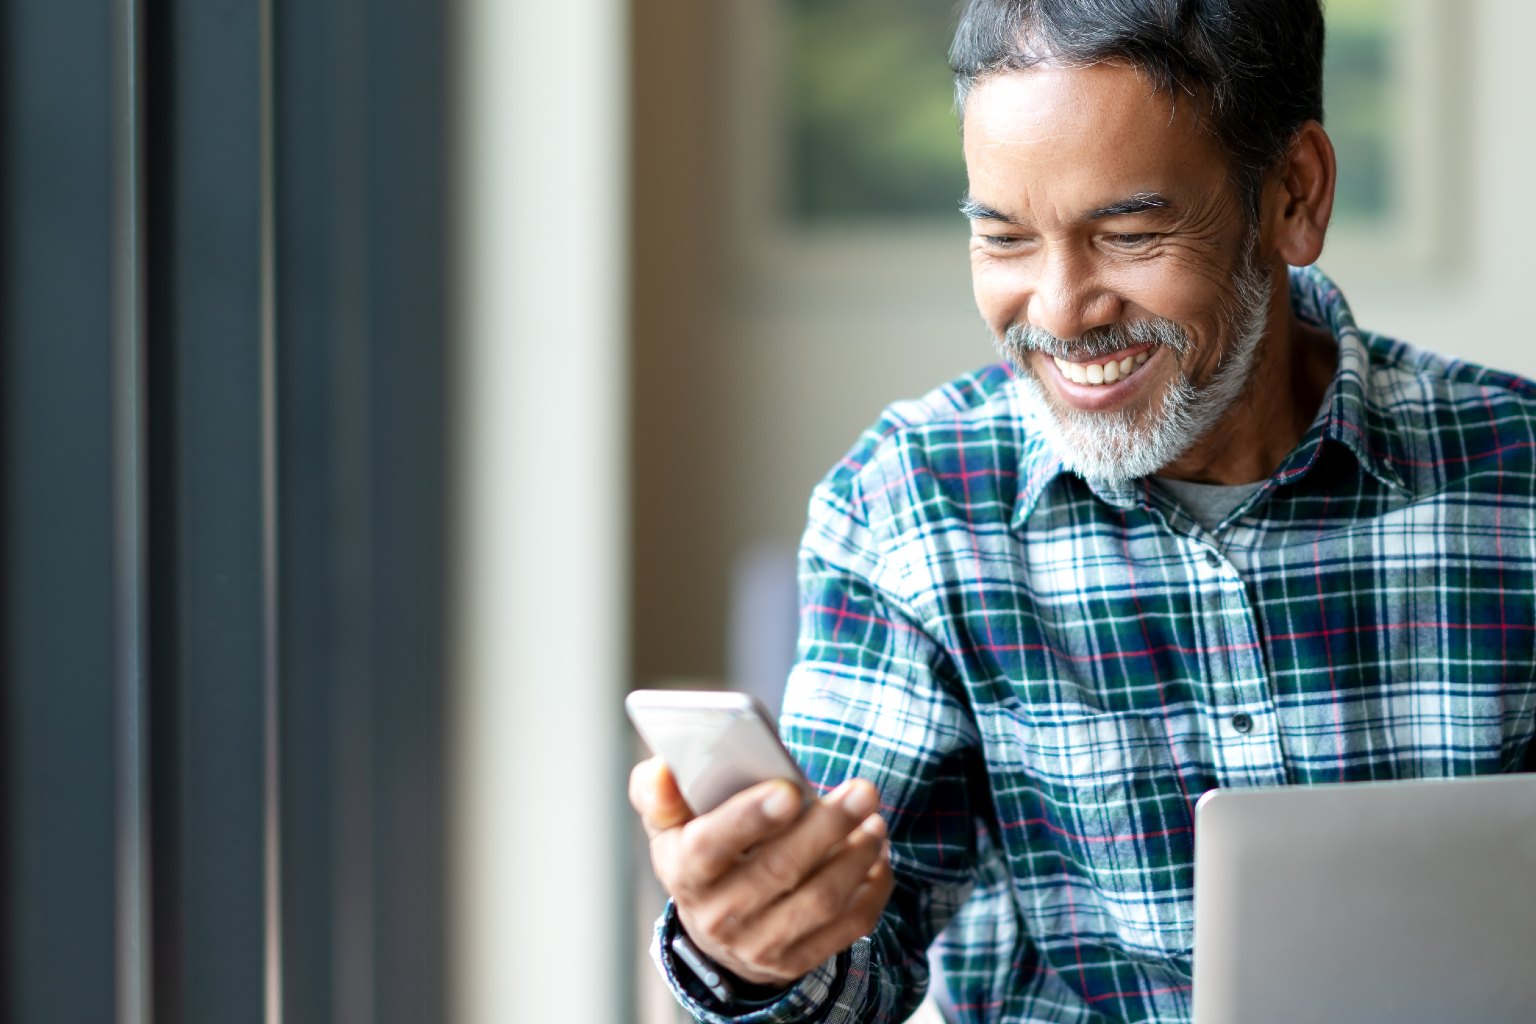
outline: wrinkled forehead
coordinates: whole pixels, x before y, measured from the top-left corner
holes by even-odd
[[[1204,98],[1165,88],[1137,67],[1119,61],[1089,64],[1041,63],[1023,69],[994,72],[977,80],[966,100],[962,121],[965,136],[986,145],[1047,142],[1074,134],[1103,133],[1144,141],[1174,135],[1206,134]]]
[[[1206,129],[1193,98],[1173,96],[1127,65],[1100,64],[1076,67],[1047,65],[995,74],[980,81],[966,106],[964,146],[971,197],[992,208],[1035,219],[1075,219],[1138,194],[1153,193],[1169,198],[1169,206],[1190,212],[1232,199],[1230,164],[1219,144]]]

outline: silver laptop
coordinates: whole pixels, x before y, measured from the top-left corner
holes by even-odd
[[[1472,1024],[1530,1024],[1536,1020],[1536,773],[1475,778],[1211,791],[1198,802],[1196,821],[1194,1024]]]

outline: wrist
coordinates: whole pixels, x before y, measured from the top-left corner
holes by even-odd
[[[784,982],[755,982],[742,977],[719,963],[703,951],[690,938],[679,922],[670,944],[675,960],[720,1003],[745,1008],[756,1008],[774,1003],[795,986],[795,980]]]
[[[763,1003],[776,1001],[795,985],[797,981],[756,983],[743,978],[727,970],[727,974],[732,977],[737,1000],[742,1002]]]

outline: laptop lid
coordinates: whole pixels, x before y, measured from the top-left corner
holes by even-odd
[[[1536,1021],[1536,774],[1473,778],[1211,791],[1200,799],[1196,814],[1194,1024],[1375,1024],[1443,1024],[1464,1021],[1495,1024]]]

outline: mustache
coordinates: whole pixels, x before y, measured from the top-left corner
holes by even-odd
[[[1002,340],[1002,348],[1012,357],[1036,350],[1051,356],[1076,361],[1085,361],[1109,355],[1133,346],[1148,344],[1167,346],[1180,356],[1189,351],[1191,344],[1188,334],[1181,326],[1170,320],[1155,318],[1120,324],[1103,325],[1084,331],[1078,338],[1067,340],[1028,323],[1015,323],[1007,329]]]

